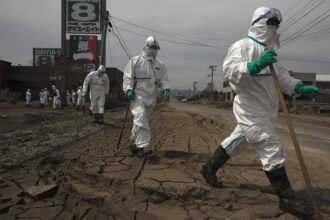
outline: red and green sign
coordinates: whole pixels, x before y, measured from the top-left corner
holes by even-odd
[[[95,35],[70,35],[70,57],[74,60],[75,60],[83,62],[90,62],[94,63],[96,62],[97,52],[97,36]]]

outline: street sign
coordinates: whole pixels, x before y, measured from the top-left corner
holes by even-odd
[[[97,52],[97,36],[95,35],[70,35],[70,56],[73,60],[85,62],[96,62]]]
[[[60,56],[62,50],[59,48],[33,48],[33,66],[54,66],[55,62],[55,58],[56,56]]]
[[[67,0],[66,11],[66,32],[76,34],[101,34],[101,0]]]

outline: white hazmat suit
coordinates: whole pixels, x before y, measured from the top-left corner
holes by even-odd
[[[56,109],[56,106],[61,104],[60,96],[60,92],[59,91],[55,86],[54,84],[52,87],[54,96],[53,97],[53,109]]]
[[[77,101],[77,105],[80,106],[84,106],[85,104],[85,96],[84,98],[82,88],[80,85],[79,88],[77,92],[78,99]]]
[[[89,73],[86,77],[84,81],[83,88],[83,94],[87,93],[88,87],[89,85],[90,87],[90,93],[91,107],[93,114],[104,114],[105,95],[108,95],[109,91],[109,80],[107,74],[105,74],[105,67],[102,65],[100,65],[97,71],[93,71]]]
[[[31,93],[29,88],[26,93],[26,106],[28,106],[30,104],[31,100]]]
[[[146,148],[150,146],[151,138],[149,124],[149,116],[155,104],[160,88],[162,92],[165,89],[169,89],[169,81],[166,67],[162,61],[156,59],[157,51],[148,48],[153,45],[160,47],[154,36],[147,37],[146,46],[144,47],[141,55],[133,57],[128,63],[124,71],[123,89],[126,94],[128,90],[133,90],[134,81],[137,81],[135,92],[135,98],[131,104],[131,111],[134,117],[132,133],[132,138],[135,143],[137,148]]]
[[[72,104],[75,105],[76,103],[76,94],[74,90],[72,90]]]
[[[71,98],[71,94],[69,90],[67,90],[66,95],[66,99],[67,105],[70,105],[71,101],[70,103]]]
[[[221,145],[224,147],[228,155],[233,156],[237,154],[250,143],[254,146],[259,156],[265,171],[269,171],[282,166],[285,160],[285,156],[279,139],[272,125],[272,121],[277,117],[279,102],[276,90],[269,67],[264,68],[261,72],[252,78],[246,64],[257,59],[266,48],[272,49],[278,39],[277,35],[266,23],[268,19],[274,16],[280,16],[280,13],[275,9],[271,9],[268,7],[261,7],[256,10],[253,17],[251,26],[248,33],[248,37],[241,40],[233,44],[230,48],[223,64],[224,78],[229,81],[232,88],[236,94],[234,99],[233,110],[238,124],[230,136],[223,141]],[[289,95],[293,95],[296,84],[300,81],[291,77],[286,69],[275,63],[274,65],[282,92]]]
[[[44,105],[48,105],[50,103],[48,101],[49,97],[49,93],[47,88],[45,88],[43,94],[44,92],[43,96],[44,102],[43,100],[44,104]]]
[[[223,70],[225,79],[229,81],[232,88],[236,94],[233,106],[233,111],[238,124],[230,136],[225,139],[217,149],[212,156],[202,168],[201,172],[208,184],[214,187],[222,187],[222,182],[217,179],[216,174],[217,170],[221,167],[232,157],[236,155],[249,145],[253,146],[259,155],[265,173],[279,198],[279,208],[298,216],[309,216],[314,214],[309,204],[297,198],[292,188],[284,166],[285,156],[280,141],[271,122],[277,117],[279,101],[272,75],[269,68],[270,63],[274,65],[281,91],[286,94],[291,95],[296,91],[297,86],[301,88],[303,86],[299,80],[295,79],[289,75],[288,71],[276,63],[276,52],[272,50],[265,51],[265,49],[273,49],[275,44],[279,44],[277,29],[282,19],[279,10],[266,7],[260,7],[254,13],[253,17],[247,38],[241,40],[233,44],[230,48],[223,64]],[[318,89],[311,86],[306,93],[312,97],[317,95]]]

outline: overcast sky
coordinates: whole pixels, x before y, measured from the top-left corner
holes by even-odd
[[[156,0],[107,0],[107,7],[114,21],[132,56],[140,54],[145,41],[146,36],[154,35],[158,38],[161,49],[158,58],[167,65],[172,88],[192,88],[193,81],[198,81],[197,86],[201,89],[210,81],[209,65],[218,65],[215,80],[215,84],[219,89],[222,75],[222,64],[228,48],[236,41],[246,37],[254,10],[260,6],[271,6],[280,10],[284,18],[279,32],[287,28],[281,35],[282,41],[303,28],[309,29],[282,47],[278,51],[280,63],[288,69],[297,72],[314,72],[320,74],[330,74],[330,0],[229,0],[168,0],[164,1]],[[1,0],[0,15],[0,59],[11,62],[15,65],[30,65],[32,58],[32,48],[61,48],[61,0]],[[111,32],[108,36],[107,55],[107,66],[116,67],[123,71],[128,61],[128,57],[123,51],[116,37]],[[158,31],[149,31],[141,28],[137,25]],[[206,46],[196,46],[196,42]],[[135,24],[133,25],[124,22],[119,19]],[[301,15],[302,17],[295,22]]]

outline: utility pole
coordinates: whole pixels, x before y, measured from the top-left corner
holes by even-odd
[[[193,96],[195,96],[196,88],[196,84],[199,82],[195,81],[193,83],[193,90],[194,88],[193,92]]]
[[[107,27],[110,22],[109,21],[109,11],[106,11],[103,17],[104,21],[104,26],[102,34],[102,41],[101,52],[100,65],[104,65],[105,67],[106,60],[105,56],[106,46],[106,39],[107,31]]]
[[[210,65],[209,67],[211,70],[211,74],[208,76],[211,76],[211,94],[213,91],[213,81],[214,71],[215,71],[217,66],[215,65]]]

